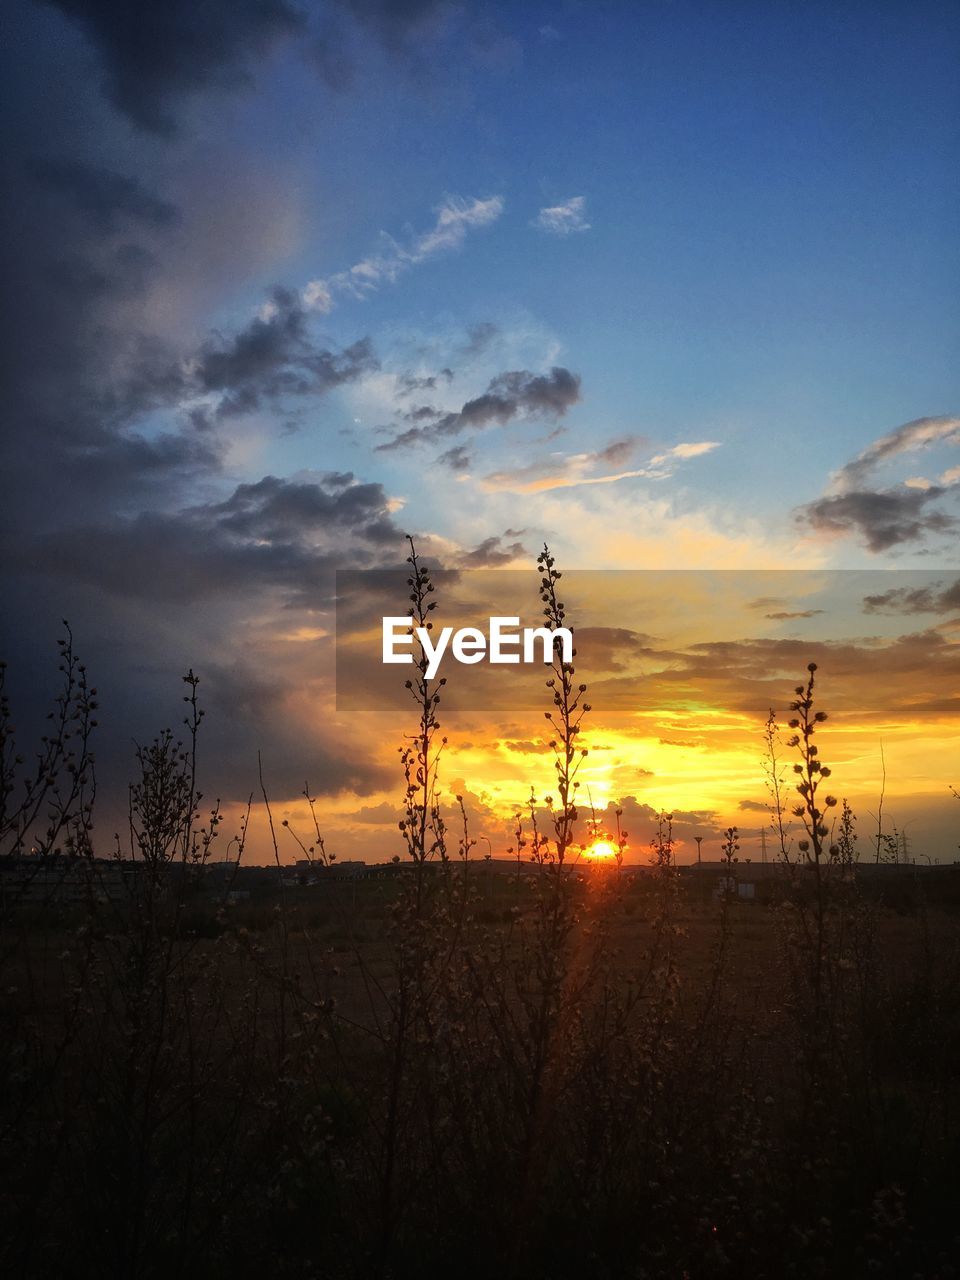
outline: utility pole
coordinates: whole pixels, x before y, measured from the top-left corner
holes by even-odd
[[[766,839],[765,828],[761,828],[761,852],[762,864],[766,865],[767,859]]]

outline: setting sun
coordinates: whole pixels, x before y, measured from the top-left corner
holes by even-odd
[[[611,858],[615,856],[615,849],[608,841],[598,840],[588,847],[585,854],[592,859],[601,860]]]

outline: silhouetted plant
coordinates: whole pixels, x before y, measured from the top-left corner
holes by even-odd
[[[578,748],[577,739],[581,732],[583,717],[591,708],[583,699],[588,687],[584,683],[574,684],[575,668],[572,662],[563,662],[561,639],[555,636],[553,643],[553,674],[546,684],[552,691],[554,711],[543,713],[556,735],[549,744],[554,753],[558,795],[558,803],[553,809],[557,867],[561,869],[574,838],[574,828],[578,815],[575,796],[580,784],[576,777],[582,761],[588,753],[586,748]],[[543,615],[549,630],[565,627],[565,605],[559,598],[557,586],[563,574],[555,568],[555,560],[546,544],[537,561],[541,576],[540,598],[543,605]]]
[[[662,870],[672,867],[674,859],[673,814],[663,811],[659,811],[657,818],[657,824],[654,836],[651,841],[651,861],[654,866]]]
[[[784,811],[785,805],[784,794],[785,786],[783,769],[778,753],[780,730],[775,711],[771,708],[764,726],[764,747],[763,764],[765,785],[768,791],[771,826],[778,840],[780,856],[783,861],[789,861],[789,825],[784,822]]]
[[[737,854],[739,853],[740,847],[738,836],[738,828],[735,826],[730,826],[724,833],[724,840],[721,846],[721,851],[722,859],[727,863],[728,869],[734,861],[738,861]]]
[[[798,748],[802,760],[793,766],[794,772],[801,777],[795,788],[803,800],[792,811],[802,820],[809,839],[800,841],[799,847],[806,859],[819,865],[823,855],[823,842],[830,832],[824,822],[825,810],[836,806],[837,799],[829,794],[823,801],[825,807],[822,811],[818,804],[818,792],[822,782],[830,777],[832,771],[819,760],[819,747],[814,741],[817,726],[827,720],[827,712],[814,709],[814,687],[816,664],[811,662],[808,666],[809,677],[806,686],[798,685],[796,689],[797,699],[790,703],[790,711],[799,713],[789,721],[789,727],[796,731],[788,742],[790,746]]]
[[[842,801],[840,821],[837,830],[837,838],[836,843],[830,846],[830,856],[844,866],[851,866],[857,859],[857,849],[856,817],[848,800],[845,797]]]
[[[418,674],[413,680],[405,681],[419,709],[419,724],[408,745],[400,749],[406,785],[404,801],[405,816],[400,823],[409,855],[418,868],[418,883],[423,883],[420,874],[427,859],[439,851],[438,843],[430,841],[430,824],[436,796],[436,771],[446,738],[434,745],[440,726],[436,711],[440,701],[439,689],[447,682],[445,676],[436,681],[436,688],[427,677],[428,657],[418,640],[419,654],[414,663]],[[412,538],[408,538],[410,553],[406,562],[412,567],[407,582],[411,607],[411,633],[417,628],[434,629],[430,615],[438,605],[431,597],[435,589],[428,570],[419,558]]]
[[[0,856],[18,857],[26,853],[40,857],[62,854],[90,856],[95,790],[94,756],[90,745],[96,724],[97,690],[88,685],[86,667],[75,654],[71,628],[64,620],[65,637],[58,641],[62,685],[46,718],[50,729],[42,736],[32,769],[27,769],[25,758],[16,741],[16,731],[5,686],[6,662],[0,662]]]

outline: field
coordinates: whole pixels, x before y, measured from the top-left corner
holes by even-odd
[[[784,873],[780,902],[691,901],[690,882],[668,869],[629,878],[609,869],[561,877],[550,867],[520,882],[467,862],[357,885],[333,884],[257,906],[223,907],[200,896],[159,891],[148,901],[21,913],[4,931],[3,1265],[9,1274],[200,1275],[854,1276],[950,1276],[956,1253],[957,1066],[960,1046],[956,917],[913,895],[896,911],[882,904],[868,876],[830,885],[820,1006],[813,997],[806,933],[816,909],[808,876]]]

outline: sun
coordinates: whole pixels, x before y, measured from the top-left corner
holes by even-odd
[[[592,859],[599,860],[603,860],[614,857],[616,852],[613,846],[608,841],[602,840],[597,840],[586,849],[586,856]]]

